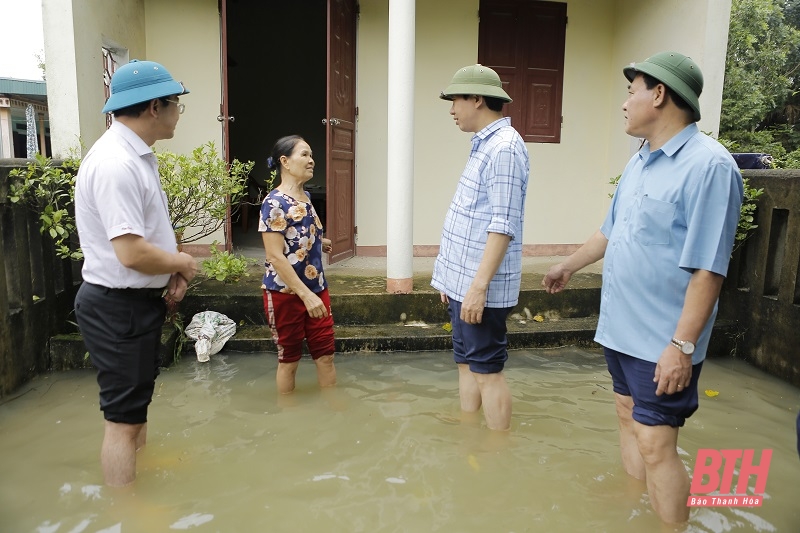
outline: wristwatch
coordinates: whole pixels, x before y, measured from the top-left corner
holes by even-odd
[[[679,340],[675,338],[671,338],[671,344],[680,350],[684,354],[689,356],[693,355],[695,349],[695,345],[693,342],[685,340]]]

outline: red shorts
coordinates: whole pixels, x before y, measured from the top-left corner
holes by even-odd
[[[265,313],[277,348],[279,362],[289,363],[299,361],[301,357],[303,340],[306,340],[311,356],[315,360],[322,356],[335,354],[335,345],[333,327],[333,320],[328,289],[316,293],[328,310],[328,316],[321,318],[311,318],[301,298],[297,295],[265,290],[263,297]]]

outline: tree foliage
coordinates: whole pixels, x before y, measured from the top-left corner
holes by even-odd
[[[255,163],[233,160],[229,165],[218,154],[213,142],[209,142],[194,149],[190,155],[177,154],[170,152],[157,152],[161,182],[167,197],[169,211],[176,234],[181,243],[193,242],[212,234],[223,226],[229,204],[233,210],[246,192],[247,178]]]
[[[770,126],[775,112],[782,110],[797,83],[795,78],[797,50],[800,39],[800,31],[792,24],[800,21],[794,5],[798,1],[772,0],[733,0],[729,32],[720,126],[720,132],[739,131],[754,131]],[[792,4],[791,17],[786,17],[783,9]]]
[[[800,168],[800,88],[800,0],[733,0],[730,23],[719,135],[719,139],[731,152],[754,152],[771,154],[775,166],[779,168]]]
[[[80,260],[83,255],[74,238],[76,231],[75,218],[73,212],[75,178],[80,161],[74,158],[69,158],[57,166],[52,160],[37,153],[35,157],[25,168],[11,170],[9,174],[9,185],[8,200],[14,204],[25,205],[39,214],[40,233],[49,235],[54,242],[56,253],[59,257]]]

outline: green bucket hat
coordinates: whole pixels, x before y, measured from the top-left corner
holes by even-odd
[[[502,83],[499,76],[493,69],[480,64],[476,64],[471,66],[463,67],[456,72],[447,88],[440,94],[440,98],[446,100],[453,100],[454,96],[461,95],[476,95],[497,98],[509,104],[512,100],[502,88]]]
[[[639,63],[633,63],[623,69],[623,73],[628,80],[632,82],[638,72],[647,74],[664,84],[680,96],[693,109],[695,122],[700,119],[699,97],[703,88],[703,76],[699,67],[691,58],[676,52],[661,52],[650,57]]]

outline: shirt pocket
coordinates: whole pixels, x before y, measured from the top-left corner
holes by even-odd
[[[670,242],[670,236],[673,219],[676,209],[676,205],[669,202],[653,199],[647,196],[643,196],[641,205],[636,222],[633,229],[633,235],[636,240],[642,244],[647,246],[656,245],[668,245]]]

